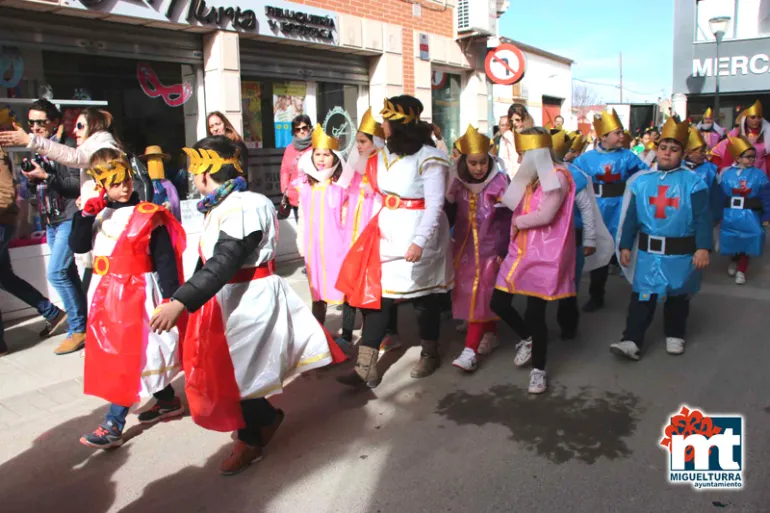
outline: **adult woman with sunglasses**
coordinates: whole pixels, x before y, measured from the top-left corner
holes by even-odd
[[[303,114],[295,117],[292,122],[292,130],[293,136],[291,144],[286,147],[283,157],[280,170],[280,178],[281,192],[286,196],[294,214],[295,221],[298,220],[299,193],[297,187],[291,187],[291,185],[302,173],[298,167],[298,163],[303,154],[311,150],[311,146],[312,124],[309,116]]]
[[[244,177],[248,183],[248,172],[249,160],[248,149],[241,136],[224,114],[218,111],[215,111],[208,114],[207,119],[207,128],[208,136],[225,136],[233,142],[239,149],[239,156],[242,169],[243,169]]]

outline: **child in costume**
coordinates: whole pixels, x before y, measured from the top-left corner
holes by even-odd
[[[765,241],[765,228],[770,222],[770,182],[763,171],[754,166],[757,154],[755,147],[743,136],[729,137],[728,148],[736,164],[724,170],[717,176],[718,198],[716,202],[723,207],[717,212],[721,221],[719,228],[719,250],[721,254],[735,256],[728,269],[728,273],[735,276],[735,283],[741,285],[746,283],[746,274],[750,256],[761,256]]]
[[[595,151],[585,153],[575,160],[574,164],[591,178],[592,184],[603,220],[613,238],[617,234],[623,196],[626,186],[626,181],[635,173],[643,169],[647,169],[647,165],[629,150],[621,147],[623,136],[623,126],[614,108],[611,112],[603,112],[595,117],[593,124],[599,139]],[[608,265],[591,271],[589,293],[591,297],[582,309],[587,312],[592,312],[604,307],[605,287],[609,272]],[[651,132],[652,138],[656,132]]]
[[[326,135],[320,125],[316,125],[312,135],[312,151],[304,154],[298,164],[302,177],[300,182],[293,185],[299,189],[298,231],[297,238],[299,251],[304,257],[313,304],[312,311],[318,321],[324,324],[328,304],[341,305],[344,301],[344,294],[335,287],[341,264],[346,252],[343,224],[343,207],[347,200],[350,177],[342,178],[343,170],[349,169],[338,150],[339,146],[337,139]]]
[[[714,121],[712,108],[710,107],[705,110],[702,120],[701,120],[696,127],[697,130],[706,143],[707,147],[707,151],[711,151],[722,139],[725,135],[725,130]]]
[[[589,179],[573,162],[582,152],[588,143],[580,132],[569,133],[562,131],[552,136],[554,152],[558,158],[563,159],[565,164],[571,175],[575,185],[575,199],[573,216],[575,229],[576,252],[575,266],[576,294],[584,269],[589,271],[607,265],[614,252],[614,243],[602,219],[593,189],[588,187]],[[575,339],[579,318],[577,295],[559,300],[557,319],[561,329],[561,339]]]
[[[545,370],[547,345],[546,305],[551,302],[575,295],[575,255],[576,249],[573,215],[575,185],[569,171],[560,164],[552,148],[552,135],[543,127],[533,127],[514,134],[516,149],[522,162],[501,202],[513,211],[507,255],[501,264],[491,302],[491,309],[521,337],[514,363],[521,368],[532,360],[533,368],[530,374],[529,392],[537,395],[546,391],[547,383]],[[511,305],[514,295],[527,296],[527,308],[523,319]]]
[[[610,345],[611,352],[637,361],[640,357],[639,352],[646,332],[653,319],[657,301],[665,299],[664,316],[664,328],[667,352],[671,354],[684,353],[686,321],[689,313],[689,301],[700,289],[701,270],[708,265],[712,239],[712,228],[708,191],[704,182],[695,174],[682,165],[684,150],[688,142],[688,125],[686,121],[678,124],[670,117],[663,127],[657,150],[658,169],[641,173],[630,181],[624,196],[621,228],[616,238],[621,266],[633,287],[626,325],[621,341]]]
[[[88,349],[85,355],[84,389],[86,394],[99,396],[112,403],[103,424],[79,440],[85,445],[104,449],[122,445],[122,433],[130,406],[152,394],[157,400],[153,408],[139,415],[140,423],[154,423],[162,419],[181,415],[184,410],[170,383],[181,370],[179,340],[184,334],[184,322],[166,334],[155,334],[150,331],[149,320],[158,305],[169,301],[183,279],[182,256],[186,243],[185,232],[177,220],[164,208],[150,203],[140,202],[133,188],[130,165],[123,153],[113,149],[102,149],[93,154],[89,171],[101,193],[86,202],[82,210],[74,216],[70,244],[74,253],[94,253],[94,274],[88,295],[89,303],[86,342]]]
[[[218,432],[237,430],[232,453],[221,465],[220,472],[225,475],[236,474],[263,457],[262,448],[268,443],[283,420],[284,414],[269,403],[265,396],[281,392],[284,382],[296,374],[327,365],[335,359],[343,360],[344,356],[289,284],[273,273],[277,244],[277,219],[273,203],[261,194],[249,192],[243,174],[238,146],[225,136],[213,136],[200,141],[192,148],[185,148],[196,187],[204,196],[197,207],[205,216],[199,249],[200,259],[195,273],[153,317],[150,323],[153,330],[166,331],[173,327],[184,310],[191,312],[183,354],[187,396],[194,423]]]
[[[764,119],[762,104],[757,100],[752,106],[741,112],[738,118],[738,127],[729,132],[728,137],[724,139],[712,149],[711,160],[717,165],[720,170],[733,165],[734,158],[728,148],[729,142],[729,137],[743,136],[752,144],[756,151],[756,156],[753,166],[770,175],[770,166],[768,156],[770,149],[770,122]]]
[[[709,192],[710,202],[712,206],[712,212],[716,212],[720,211],[723,206],[721,203],[718,209],[714,210],[714,201],[718,194],[718,186],[716,178],[718,173],[717,166],[707,160],[707,143],[697,128],[690,126],[688,133],[688,140],[684,155],[684,165],[689,169],[695,172],[705,183]]]
[[[344,231],[345,247],[350,249],[374,215],[382,208],[382,195],[376,188],[373,179],[367,171],[368,157],[383,147],[385,143],[381,125],[373,118],[370,107],[364,114],[356,136],[356,145],[348,161],[348,165],[356,171],[350,184]],[[391,309],[387,333],[380,346],[380,354],[402,347],[398,334],[398,307]],[[345,302],[343,308],[342,333],[340,338],[336,340],[341,347],[350,347],[355,320],[356,308]]]
[[[447,201],[457,205],[457,210],[453,236],[453,257],[455,272],[455,286],[452,292],[453,318],[467,321],[466,343],[461,355],[451,364],[467,372],[475,371],[478,365],[477,354],[490,354],[497,346],[496,323],[499,319],[489,307],[500,260],[506,251],[511,212],[499,203],[509,184],[503,163],[490,154],[491,141],[470,125],[466,132],[457,142],[462,156],[454,165],[454,177],[447,194]]]

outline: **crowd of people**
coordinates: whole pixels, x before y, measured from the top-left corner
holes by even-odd
[[[0,147],[25,146],[36,155],[22,173],[43,185],[52,258],[47,273],[63,300],[64,312],[12,273],[7,245],[14,232],[15,194],[8,158],[0,152],[1,286],[38,309],[47,321],[45,337],[68,322],[70,333],[56,352],[62,354],[85,348],[84,390],[111,403],[103,423],[80,442],[101,449],[119,446],[131,406],[153,395],[156,402],[137,419],[148,424],[183,414],[184,408],[170,383],[182,370],[185,374],[185,392],[193,422],[207,429],[233,433],[233,449],[219,469],[224,476],[238,473],[260,458],[285,416],[267,400],[297,374],[353,358],[353,370],[336,378],[343,386],[375,389],[383,379],[377,364],[383,353],[399,347],[397,311],[404,302],[414,305],[421,350],[410,376],[417,379],[432,375],[441,364],[441,315],[451,297],[451,311],[466,344],[452,365],[470,374],[498,346],[497,325],[504,321],[518,337],[514,365],[531,367],[528,391],[535,395],[547,392],[548,303],[557,302],[557,322],[564,340],[577,336],[579,313],[577,295],[582,273],[591,273],[585,312],[602,310],[610,265],[618,265],[632,286],[625,331],[608,349],[615,354],[637,361],[658,301],[664,301],[664,329],[668,354],[683,354],[690,301],[700,288],[701,271],[710,264],[716,231],[719,253],[730,256],[729,271],[739,285],[745,283],[749,259],[763,254],[765,228],[770,222],[770,190],[765,159],[770,130],[759,102],[744,112],[737,131],[713,137],[707,115],[699,126],[669,118],[636,155],[631,140],[614,110],[594,118],[595,141],[559,126],[538,128],[523,105],[514,104],[500,123],[500,135],[491,139],[471,125],[446,154],[440,130],[421,119],[423,104],[413,96],[386,98],[377,122],[370,108],[362,117],[352,153],[345,158],[336,140],[302,113],[292,120],[293,137],[281,164],[282,211],[293,216],[312,300],[308,307],[275,271],[278,220],[275,205],[263,195],[248,191],[246,148],[228,119],[217,111],[208,115],[209,136],[186,149],[187,170],[202,198],[196,207],[204,216],[196,269],[186,281],[181,262],[187,239],[178,215],[178,201],[164,184],[163,149],[152,146],[137,160],[127,155],[112,131],[110,114],[87,108],[77,120],[74,142],[57,133],[58,110],[43,100],[29,109],[30,134],[18,127],[0,134]],[[342,307],[342,331],[333,337],[324,326],[330,304]],[[358,311],[364,317],[361,338],[354,344],[353,328]],[[74,262],[78,254],[92,271],[81,280]],[[512,306],[515,295],[528,298],[522,314]]]

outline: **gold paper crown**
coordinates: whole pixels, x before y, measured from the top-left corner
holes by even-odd
[[[94,179],[98,187],[105,189],[115,184],[119,184],[125,181],[132,173],[131,168],[125,160],[112,160],[106,163],[95,166],[87,171]]]
[[[697,128],[690,126],[688,133],[688,140],[687,144],[685,148],[685,152],[690,152],[698,149],[707,145],[706,141],[702,136],[700,132]]]
[[[471,125],[469,125],[464,135],[457,140],[456,145],[460,152],[465,155],[476,154],[484,154],[489,153],[491,146],[491,139],[480,133]]]
[[[554,151],[559,158],[563,159],[570,149],[573,141],[570,137],[570,134],[563,130],[562,130],[552,135],[552,143]]]
[[[384,119],[391,121],[401,121],[406,124],[418,119],[419,117],[410,106],[408,112],[400,105],[396,106],[386,98],[384,101],[384,107],[380,113]]]
[[[650,140],[645,146],[645,149],[649,151],[653,151],[657,149],[656,148],[657,145],[655,141]]]
[[[549,134],[539,134],[523,135],[518,132],[514,132],[514,142],[517,153],[522,153],[526,151],[543,148],[552,148],[552,136]]]
[[[385,138],[383,130],[380,123],[377,122],[372,115],[370,106],[364,114],[361,121],[358,131],[369,135],[378,137],[383,139]]]
[[[728,136],[729,141],[728,150],[735,160],[746,151],[750,149],[755,149],[751,142],[747,140],[744,136],[735,136],[737,137]]]
[[[676,122],[673,117],[669,117],[661,129],[660,140],[667,139],[673,139],[677,141],[685,148],[688,142],[689,125],[686,120],[679,123]]]
[[[614,108],[611,112],[604,111],[599,115],[595,115],[593,124],[597,134],[600,137],[618,129],[623,129],[623,126]]]
[[[570,149],[574,152],[578,154],[582,153],[585,147],[588,143],[588,141],[584,135],[579,131],[575,131],[572,135],[573,138]]]
[[[337,139],[326,134],[320,124],[316,124],[311,136],[312,146],[315,149],[339,150],[339,143]]]
[[[762,104],[757,100],[752,106],[744,110],[740,115],[741,118],[748,116],[756,116],[763,117],[763,111]]]
[[[234,156],[226,159],[221,157],[216,151],[204,149],[183,148],[183,151],[188,155],[189,159],[188,172],[194,175],[199,175],[205,173],[214,174],[220,171],[223,166],[227,165],[231,165],[240,173],[244,173],[238,156]]]
[[[708,108],[707,108],[703,115],[703,118],[713,118],[713,112],[711,107],[710,107]]]

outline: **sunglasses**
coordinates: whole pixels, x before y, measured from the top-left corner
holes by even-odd
[[[77,124],[76,122],[75,128],[78,130],[84,130],[86,127],[86,125],[80,122],[78,122]]]
[[[50,121],[46,119],[40,120],[35,120],[30,119],[28,122],[29,126],[46,126],[44,125]]]
[[[304,126],[300,126],[295,129],[295,132],[310,131],[310,127],[307,125],[302,125]]]

